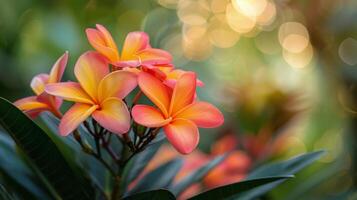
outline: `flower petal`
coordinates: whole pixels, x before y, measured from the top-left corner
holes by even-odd
[[[138,52],[148,47],[149,42],[149,38],[147,34],[144,32],[130,32],[127,36],[124,42],[124,43],[121,56],[122,56],[122,60],[136,60],[139,58],[136,56]]]
[[[142,71],[140,69],[131,67],[125,67],[121,70],[126,71],[128,71],[135,74],[136,75],[137,75]]]
[[[130,67],[132,68],[140,66],[141,63],[138,57],[134,59],[137,59],[135,60],[123,60],[116,62],[111,63],[116,67],[119,68]]]
[[[98,24],[96,25],[97,29],[88,28],[86,31],[87,37],[89,42],[92,46],[95,49],[110,60],[112,62],[118,61],[120,59],[119,57],[119,53],[116,45],[111,35],[107,29],[103,26]]]
[[[60,135],[65,136],[69,135],[72,132],[96,110],[98,106],[96,105],[91,105],[79,103],[76,103],[65,113],[59,125],[59,131]]]
[[[30,84],[30,85],[32,89],[36,95],[39,95],[44,92],[45,88],[45,86],[48,82],[49,78],[49,75],[47,74],[38,74],[40,75],[36,75],[32,80]]]
[[[108,130],[112,132],[117,134],[121,134],[125,133],[129,130],[130,126],[130,114],[125,103],[120,99],[116,98],[108,98],[108,99],[104,101],[101,105],[101,109],[94,112],[92,116],[99,124]]]
[[[183,74],[178,80],[175,85],[172,96],[171,101],[169,113],[172,115],[176,114],[179,111],[183,108],[192,103],[194,99],[196,88],[196,77],[195,73],[191,72],[186,72],[188,73]]]
[[[107,46],[113,49],[117,49],[117,47],[114,40],[111,35],[109,31],[102,25],[98,24],[96,24],[96,28],[100,31],[101,35],[105,42]]]
[[[75,66],[74,71],[76,77],[82,87],[93,99],[97,99],[97,97],[98,87],[101,80],[109,73],[109,69],[108,62],[98,53],[89,51],[81,55],[78,60]]]
[[[167,88],[163,83],[153,76],[147,73],[143,72],[138,75],[138,83],[142,91],[155,105],[159,107],[159,108],[163,113],[166,118],[168,115],[168,109],[170,101],[170,97],[169,92]]]
[[[133,118],[137,123],[147,127],[161,127],[165,125],[171,121],[171,118],[167,119],[165,119],[162,113],[153,107],[145,105],[135,105],[132,110],[132,114]]]
[[[62,104],[63,100],[61,98],[51,95],[46,92],[44,92],[37,96],[37,99],[38,101],[48,105],[49,109],[50,107],[49,111],[53,113],[56,117],[60,118],[62,117],[62,113],[60,111],[60,107]]]
[[[157,65],[161,65],[168,64],[172,62],[172,55],[165,51],[160,49],[148,48],[139,52],[138,54],[142,63],[145,64]]]
[[[150,65],[142,65],[142,70],[148,73],[149,73],[154,76],[161,80],[165,80],[166,79],[166,75],[163,71],[158,68],[160,67],[154,67]]]
[[[94,103],[89,96],[82,88],[79,83],[73,82],[63,82],[61,83],[55,83],[46,85],[46,89],[45,87],[46,92],[52,95],[60,97],[66,100],[71,101],[82,103],[92,104]]]
[[[37,95],[37,99],[39,102],[46,103],[48,105],[49,105],[54,108],[59,109],[63,101],[62,98],[57,97],[47,93],[48,92],[43,92],[43,93],[38,96]]]
[[[135,74],[127,71],[121,71],[123,70],[119,71],[115,71],[109,74],[101,80],[98,90],[98,95],[99,101],[103,101],[107,98],[112,97],[116,97],[120,99],[122,99],[126,97],[137,85],[137,79]]]
[[[178,118],[182,118],[190,120],[194,122],[198,127],[207,128],[212,128],[217,127],[223,124],[224,120],[223,114],[214,106],[211,104],[204,102],[195,102],[187,107],[176,115],[175,117]]]
[[[41,102],[37,100],[37,96],[32,96],[24,98],[18,100],[14,102],[14,105],[18,107],[21,110],[27,112],[25,111],[43,110],[48,110],[51,108],[45,103]]]
[[[197,146],[199,141],[199,134],[197,126],[192,122],[188,120],[184,119],[176,119],[169,123],[168,125],[164,126],[164,131],[169,142],[174,146],[177,151],[183,154],[187,154],[192,152]]]
[[[68,58],[68,52],[65,52],[56,62],[53,66],[49,75],[49,78],[48,83],[55,83],[60,82],[61,79],[63,75],[65,68],[67,64]]]

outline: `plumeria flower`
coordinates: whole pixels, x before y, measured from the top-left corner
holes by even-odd
[[[193,151],[196,147],[199,141],[199,132],[197,127],[210,128],[220,126],[224,120],[222,113],[217,108],[210,104],[205,102],[194,102],[194,97],[196,89],[196,77],[195,73],[189,72],[182,75],[178,80],[172,92],[158,79],[148,73],[143,72],[138,75],[138,84],[142,91],[158,108],[146,105],[137,105],[133,107],[132,114],[135,121],[139,124],[149,127],[163,127],[168,140],[181,154],[187,154]]]
[[[167,86],[172,89],[173,89],[178,79],[184,74],[188,72],[180,69],[175,69],[175,67],[171,64],[168,65],[159,65],[155,66],[147,65],[143,65],[142,64],[141,69],[137,68],[124,68],[124,70],[134,72],[132,73],[138,74],[142,72],[143,71],[149,73],[154,76],[160,80]],[[203,82],[197,78],[196,81],[196,85],[200,87],[201,87],[205,86]]]
[[[164,84],[171,88],[174,88],[178,79],[184,74],[188,72],[180,69],[177,69],[165,67],[160,67],[159,70],[160,70],[166,75],[164,80],[163,81]],[[204,83],[200,80],[197,78],[196,79],[196,85],[200,87],[203,87],[204,85]]]
[[[79,126],[84,121],[91,116],[102,126],[113,133],[120,134],[125,133],[129,130],[130,124],[130,114],[125,103],[122,101],[137,85],[136,77],[133,73],[124,71],[117,71],[110,73],[109,68],[109,64],[103,56],[96,52],[86,52],[79,58],[75,66],[74,73],[79,83],[75,82],[67,82],[52,84],[48,84],[45,89],[47,93],[60,97],[66,100],[76,102],[64,115],[59,126],[59,131],[61,135],[65,136],[69,134]]]
[[[87,38],[94,49],[103,55],[109,60],[111,64],[117,67],[137,67],[143,64],[154,65],[158,65],[171,63],[172,59],[171,55],[167,52],[163,50],[159,49],[151,48],[149,42],[149,38],[147,34],[143,32],[130,32],[125,39],[121,54],[120,53],[110,33],[104,26],[97,24],[96,29],[90,28],[86,29]]]
[[[26,97],[15,102],[14,103],[17,107],[26,113],[33,118],[37,117],[41,112],[45,111],[49,111],[59,118],[63,115],[58,111],[62,103],[62,99],[52,96],[45,92],[45,85],[48,84],[60,82],[64,72],[68,59],[68,51],[59,58],[53,66],[49,74],[40,74],[35,76],[32,80],[30,85],[32,89],[35,94],[35,96]]]

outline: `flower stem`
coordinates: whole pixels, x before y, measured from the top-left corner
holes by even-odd
[[[121,166],[123,167],[138,153],[144,150],[149,143],[156,138],[156,136],[159,132],[160,128],[156,128],[154,129],[150,129],[150,130],[146,136],[147,138],[145,140],[139,141],[138,145],[135,147],[135,151],[133,151],[133,152],[127,159],[122,162]]]
[[[114,182],[113,190],[111,195],[111,199],[114,200],[119,199],[120,191],[120,177],[118,176],[116,176]]]
[[[142,95],[143,94],[141,90],[135,95],[135,96],[133,100],[132,106],[130,107],[132,107],[137,104],[137,103]]]
[[[86,143],[84,143],[82,139],[78,130],[76,129],[73,133],[75,140],[79,143],[82,148],[83,151],[88,154],[93,156],[94,157],[100,162],[104,165],[103,166],[107,168],[108,170],[112,175],[112,176],[116,176],[115,172],[114,171],[111,167],[99,154],[94,152],[92,148]]]

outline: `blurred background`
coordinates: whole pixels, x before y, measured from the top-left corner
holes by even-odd
[[[98,23],[107,27],[120,47],[127,33],[131,31],[142,30],[149,33],[152,47],[162,48],[172,53],[176,67],[197,72],[199,77],[206,85],[198,91],[199,98],[214,103],[224,112],[226,123],[221,127],[213,130],[201,130],[201,139],[199,153],[208,156],[234,150],[240,153],[236,163],[242,170],[218,172],[218,177],[238,175],[240,180],[251,170],[262,163],[291,157],[298,154],[323,149],[328,151],[319,162],[301,173],[293,180],[285,183],[263,198],[268,199],[353,199],[353,192],[357,186],[357,62],[357,1],[353,0],[162,0],[46,0],[0,0],[0,96],[12,101],[31,94],[29,83],[34,75],[48,72],[55,61],[67,49],[70,53],[70,59],[64,80],[74,80],[73,67],[76,60],[81,53],[91,48],[85,35],[85,28],[93,27]],[[210,180],[205,180],[203,184],[207,188],[212,187]],[[233,160],[229,165],[237,170]]]

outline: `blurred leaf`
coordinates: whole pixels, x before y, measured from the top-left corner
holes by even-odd
[[[253,179],[247,180],[232,184],[227,185],[210,190],[193,197],[189,199],[191,200],[195,200],[218,199],[224,199],[243,194],[245,192],[266,184],[273,183],[277,181],[285,180],[289,178],[292,178],[294,176],[277,176],[275,177],[268,177]]]
[[[291,175],[296,173],[312,163],[316,160],[321,157],[324,151],[318,151],[301,155],[286,161],[265,165],[257,169],[248,175],[247,180],[248,180],[260,177],[269,176],[278,176]],[[245,200],[254,199],[271,190],[286,180],[280,180],[275,182],[262,186],[254,190],[248,192],[244,194],[241,198]]]
[[[16,200],[19,199],[9,193],[3,185],[0,185],[0,199],[9,200]]]
[[[153,170],[140,179],[133,189],[128,192],[128,194],[133,194],[142,191],[147,191],[155,189],[159,189],[166,188],[171,184],[178,172],[181,168],[183,164],[183,160],[179,158],[166,162],[165,164],[164,164]]]
[[[296,173],[301,170],[308,165],[312,163],[319,158],[324,154],[324,151],[316,151],[318,152],[314,152],[301,155],[295,157],[286,161],[284,161],[267,165],[265,165],[255,170],[251,173],[248,175],[247,179],[255,178],[263,176],[274,176],[292,174]]]
[[[84,177],[81,177],[74,173],[73,169],[69,165],[53,141],[48,137],[46,133],[17,108],[5,99],[0,98],[0,124],[11,136],[30,161],[34,164],[61,197],[63,199],[92,199],[94,195],[94,189],[90,186],[88,182],[84,181]]]
[[[130,183],[136,179],[154,156],[160,147],[163,142],[163,140],[159,140],[159,141],[152,145],[148,147],[143,151],[139,153],[131,159],[124,169],[123,175],[122,176],[122,180],[121,185],[122,183],[122,189],[123,187],[125,192]]]
[[[148,200],[146,199],[155,200],[174,200],[176,199],[174,195],[169,191],[168,190],[158,189],[160,190],[156,190],[145,192],[139,193],[125,198],[122,200]]]
[[[11,138],[4,134],[5,133],[0,133],[0,161],[1,159],[0,166],[0,170],[3,176],[7,176],[6,178],[12,180],[10,181],[17,185],[13,189],[21,191],[21,196],[30,199],[48,199],[48,193],[41,188],[41,185],[38,179],[37,180],[33,173],[23,160],[20,159],[16,152],[15,145]]]
[[[307,181],[305,177],[301,177],[304,179],[304,183],[302,184],[301,185],[301,181],[296,181],[297,183],[293,186],[294,188],[293,190],[289,192],[284,196],[284,200],[292,200],[310,196],[314,192],[320,189],[324,182],[334,178],[345,164],[344,163],[341,158],[338,162],[330,163],[322,168],[319,167],[317,171],[316,169],[313,173],[308,173],[309,175]],[[327,194],[322,195],[326,197]],[[284,188],[280,188],[283,190],[284,192]],[[291,187],[290,185],[287,187]]]
[[[209,172],[215,167],[219,164],[226,158],[228,154],[223,154],[225,155],[218,156],[200,168],[194,171],[190,174],[186,176],[183,180],[176,184],[170,187],[170,191],[171,191],[177,196],[181,194],[185,189],[189,187],[193,184],[198,182]]]
[[[90,176],[90,178],[95,185],[102,190],[105,190],[107,180],[106,180],[109,175],[108,170],[99,162],[91,156],[84,153],[79,145],[77,145],[75,140],[71,137],[64,137],[57,134],[58,131],[59,119],[48,113],[41,114],[41,118],[45,124],[46,128],[50,129],[50,133],[48,135],[55,143],[61,152],[72,167],[73,168],[77,168],[77,173],[83,173],[82,176]],[[90,135],[80,126],[79,130],[83,139],[89,140],[90,139],[86,136]]]

